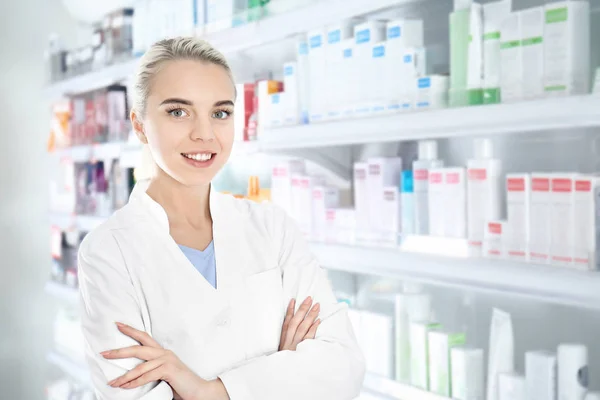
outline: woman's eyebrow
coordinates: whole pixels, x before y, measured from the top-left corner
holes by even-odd
[[[160,106],[167,104],[181,104],[190,106],[194,105],[192,101],[180,98],[169,98],[164,100],[160,103]]]
[[[221,101],[216,101],[218,102],[214,103],[214,107],[225,106],[234,106],[234,102],[230,100],[223,100]]]

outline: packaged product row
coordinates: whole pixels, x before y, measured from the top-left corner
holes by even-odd
[[[243,25],[271,15],[288,11],[319,0],[140,0],[129,2],[132,6],[111,12],[91,27],[90,43],[75,49],[67,49],[59,36],[55,35],[50,36],[47,52],[49,60],[49,81],[54,82],[70,77],[79,75],[115,63],[126,61],[144,53],[151,44],[161,39],[178,36],[201,35]]]
[[[98,160],[81,163],[64,158],[59,161],[50,183],[50,210],[57,213],[100,216],[107,217],[114,211],[125,205],[129,199],[129,195],[135,183],[135,178],[133,174],[133,169],[120,167],[120,160]]]
[[[303,160],[291,160],[276,164],[272,170],[271,200],[290,214],[309,238],[316,241],[382,246],[398,246],[402,248],[417,237],[447,238],[465,248],[465,256],[503,258],[515,261],[564,266],[584,270],[597,270],[597,232],[600,225],[595,213],[600,203],[597,173],[549,172],[505,173],[501,159],[495,157],[492,140],[478,137],[473,142],[471,155],[463,165],[450,164],[439,158],[437,142],[429,140],[418,142],[418,158],[372,157],[353,164],[353,195],[326,182],[324,178],[306,173]]]
[[[77,256],[79,245],[83,239],[84,235],[75,230],[69,230],[63,231],[57,227],[53,227],[51,231],[51,242],[52,264],[50,275],[50,279],[54,282],[73,288],[78,288],[77,261]]]
[[[424,33],[428,21],[419,19],[369,20],[353,19],[309,32],[297,41],[296,60],[283,65],[283,81],[263,81],[238,86],[238,93],[256,92],[256,104],[246,98],[244,108],[254,107],[258,115],[246,129],[258,129],[372,115],[437,108],[487,104],[591,93],[593,75],[590,40],[590,4],[586,1],[558,2],[518,11],[512,11],[512,0],[502,0],[483,4],[472,2],[455,2],[455,11],[449,15],[450,60],[439,60],[444,56],[438,46],[427,46]]]
[[[126,141],[131,130],[126,87],[121,85],[112,85],[107,87],[90,92],[76,95],[58,101],[53,105],[52,114],[51,129],[48,146],[50,150],[78,145],[82,145],[111,142],[121,142]]]
[[[519,302],[500,297],[475,296],[450,289],[428,287],[412,282],[399,283],[370,277],[367,284],[358,284],[360,289],[356,295],[344,299],[345,293],[337,295],[350,304],[349,313],[354,331],[365,356],[368,373],[437,394],[444,398],[461,400],[482,399],[494,400],[557,399],[597,399],[599,384],[594,358],[597,345],[590,330],[598,326],[597,315],[577,310]],[[574,325],[557,328],[560,324],[568,322]]]

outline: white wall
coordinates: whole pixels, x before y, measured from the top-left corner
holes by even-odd
[[[36,400],[44,398],[44,384],[46,373],[45,356],[50,344],[53,307],[53,300],[44,294],[43,288],[48,279],[50,266],[49,245],[49,225],[47,221],[47,185],[45,144],[49,127],[49,105],[42,96],[46,67],[43,56],[48,35],[52,31],[71,38],[75,37],[76,25],[64,9],[60,0],[10,0],[0,2],[0,109],[0,362],[0,398]]]

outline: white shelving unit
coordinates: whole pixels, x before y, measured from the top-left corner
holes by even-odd
[[[106,217],[93,216],[89,215],[72,215],[57,213],[49,213],[50,224],[64,230],[77,229],[80,231],[89,232],[98,226],[106,220]]]
[[[379,394],[386,396],[391,399],[406,400],[450,400],[450,398],[445,397],[426,391],[398,382],[372,374],[367,373],[364,383],[364,389]]]
[[[50,281],[46,284],[45,289],[46,293],[47,293],[53,297],[59,299],[64,302],[72,304],[77,304],[78,300],[78,289],[70,287],[64,284],[57,283],[57,282]]]
[[[87,366],[74,361],[68,357],[61,354],[53,351],[47,355],[47,362],[61,369],[65,373],[82,385],[89,387],[91,386],[91,381],[87,367]]]

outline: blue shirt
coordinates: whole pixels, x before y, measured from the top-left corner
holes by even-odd
[[[184,254],[192,264],[213,287],[216,288],[216,263],[214,253],[214,245],[212,240],[204,251],[203,251],[181,245],[178,245]]]

